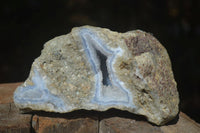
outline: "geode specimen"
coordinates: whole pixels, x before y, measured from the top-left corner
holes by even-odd
[[[139,30],[122,33],[113,32],[107,29],[88,26],[82,26],[84,27],[73,28],[71,33],[57,37],[49,41],[45,44],[41,54],[33,63],[28,79],[20,86],[16,90],[14,94],[14,101],[17,107],[21,109],[42,110],[50,112],[55,112],[64,113],[80,109],[104,111],[113,108],[119,109],[146,116],[149,121],[158,125],[163,124],[175,117],[178,112],[179,97],[177,92],[176,83],[174,79],[170,61],[166,49],[151,35]]]

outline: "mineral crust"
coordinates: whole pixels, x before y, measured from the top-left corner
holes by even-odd
[[[29,77],[22,85],[17,88],[14,94],[14,101],[17,107],[21,109],[41,110],[49,112],[54,112],[65,113],[81,109],[103,111],[113,108],[124,110],[147,117],[150,122],[160,125],[165,123],[172,119],[177,115],[178,111],[179,98],[173,74],[169,57],[165,48],[152,35],[140,30],[131,31],[124,33],[113,32],[108,29],[89,26],[83,26],[81,27],[73,28],[71,33],[57,37],[45,43],[45,44],[40,56],[33,62]]]

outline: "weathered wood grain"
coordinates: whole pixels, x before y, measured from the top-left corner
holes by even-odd
[[[13,93],[15,89],[21,83],[13,83],[9,84],[0,84],[0,133],[13,133],[11,132],[20,133],[30,133],[31,131],[31,114],[21,114],[17,108],[15,106],[13,102]]]
[[[144,117],[139,116],[123,111],[112,109],[105,112],[90,111],[82,110],[76,111],[69,113],[63,114],[53,113],[39,112],[35,112],[34,115],[30,114],[22,114],[15,106],[13,102],[13,93],[16,87],[22,83],[11,83],[9,84],[0,84],[0,133],[8,133],[12,132],[19,133],[53,133],[57,132],[62,133],[119,133],[147,133],[145,132],[152,133],[200,133],[200,125],[191,119],[185,114],[181,112],[179,114],[176,118],[167,124],[163,126],[157,126],[146,121]]]

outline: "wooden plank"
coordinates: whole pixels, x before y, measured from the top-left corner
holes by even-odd
[[[163,126],[157,126],[153,124],[149,123],[144,120],[144,118],[140,118],[130,115],[130,118],[122,116],[113,116],[109,117],[107,116],[102,118],[101,122],[100,120],[99,133],[103,133],[107,132],[112,133],[131,133],[135,132],[140,133],[181,133],[199,133],[200,131],[200,125],[191,119],[186,115],[184,113],[180,112],[178,117],[174,120]]]
[[[181,112],[180,112],[178,121],[177,122],[177,123],[165,126],[160,127],[163,132],[166,133],[200,133],[200,124],[197,123],[190,118],[185,114]]]
[[[22,83],[13,83],[9,84],[0,84],[0,133],[9,133],[13,132],[18,133],[30,133],[31,131],[31,115],[29,114],[20,114],[18,109],[16,107],[13,102],[13,93],[17,86],[21,84]]]
[[[157,126],[150,123],[146,121],[145,117],[135,115],[128,112],[114,109],[109,110],[104,112],[92,111],[81,110],[63,114],[55,113],[35,112],[33,118],[31,114],[21,114],[19,110],[15,106],[13,102],[13,93],[16,87],[22,83],[12,83],[10,84],[0,84],[0,133],[6,133],[10,132],[21,133],[47,133],[45,132],[52,133],[58,132],[61,133],[67,132],[74,133],[107,133],[107,132],[114,133],[131,133],[135,132],[140,133],[181,133],[200,133],[200,125],[191,119],[184,113],[180,112],[177,118],[167,124],[163,126]]]
[[[93,119],[89,117],[84,118],[80,117],[81,118],[76,118],[70,119],[64,116],[62,117],[49,117],[34,115],[32,122],[33,129],[34,129],[36,133],[56,133],[54,132],[63,133],[98,133],[98,120],[95,118]]]
[[[23,83],[21,82],[19,83],[10,83],[0,84],[0,104],[14,103],[13,102],[13,95],[14,91],[18,85],[19,87],[19,85]]]

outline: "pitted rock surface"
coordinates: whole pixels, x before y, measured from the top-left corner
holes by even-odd
[[[113,108],[124,110],[137,114],[146,116],[149,121],[158,125],[164,124],[175,117],[177,115],[178,111],[179,98],[176,85],[173,74],[169,57],[165,48],[160,44],[158,40],[151,35],[145,32],[139,30],[131,31],[124,33],[113,32],[108,29],[89,26],[83,26],[81,27],[73,28],[71,33],[57,37],[45,43],[45,44],[40,56],[33,62],[29,77],[22,85],[17,88],[14,94],[14,101],[17,107],[21,109],[41,110],[49,112],[54,112],[65,113],[80,109],[104,111]]]

